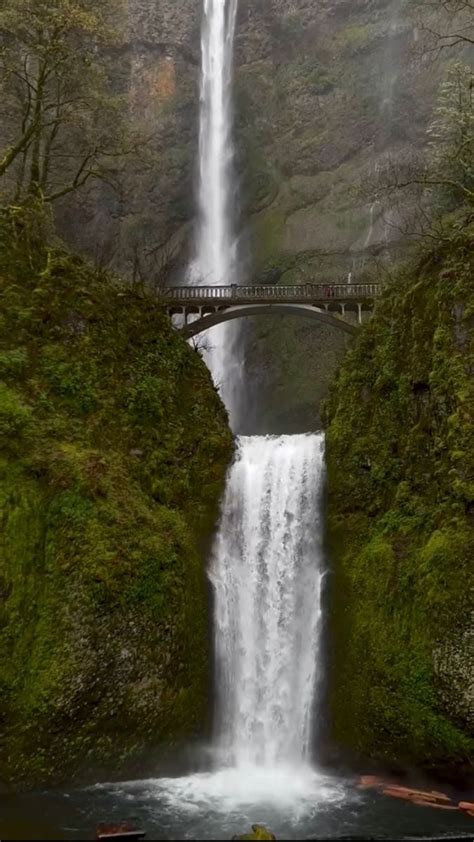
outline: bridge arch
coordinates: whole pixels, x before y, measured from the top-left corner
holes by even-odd
[[[336,328],[352,335],[358,332],[357,326],[333,314],[310,305],[300,304],[264,304],[250,305],[231,306],[202,316],[198,319],[185,325],[179,332],[188,339],[192,338],[205,331],[220,324],[240,318],[265,315],[288,315],[301,317]]]

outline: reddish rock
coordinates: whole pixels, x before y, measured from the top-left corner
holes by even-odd
[[[430,791],[432,796],[434,796],[441,801],[452,802],[452,799],[449,797],[444,793],[439,792],[435,791]]]
[[[121,822],[120,824],[108,825],[102,824],[97,828],[96,835],[96,840],[112,840],[115,842],[134,840],[141,840],[145,838],[145,832],[136,829],[127,822]]]
[[[366,776],[361,776],[356,786],[359,789],[381,789],[381,788],[389,785],[390,784],[377,776],[365,775]]]
[[[390,785],[383,790],[383,794],[408,800],[417,800],[429,803],[436,804],[442,803],[447,806],[451,804],[451,799],[443,793],[432,791],[430,792],[417,790],[396,785]]]
[[[405,791],[391,787],[387,787],[382,790],[382,794],[392,797],[398,798],[406,800],[411,800],[412,796]]]
[[[450,811],[458,809],[456,805],[443,804],[434,802],[426,799],[418,798],[412,798],[411,803],[421,806],[429,807],[433,809],[437,809],[446,810]]]
[[[411,787],[401,786],[397,784],[389,784],[383,791],[385,795],[392,795],[398,798],[407,798],[409,799],[418,798],[424,801],[439,802],[446,804],[450,804],[452,803],[450,798],[442,792],[437,792],[434,790],[427,792],[421,789],[412,789]]]
[[[474,810],[474,802],[461,801],[458,804],[459,809],[471,811]]]

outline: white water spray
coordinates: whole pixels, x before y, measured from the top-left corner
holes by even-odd
[[[311,740],[311,723],[320,661],[321,585],[323,576],[321,502],[324,467],[323,437],[319,435],[298,435],[294,436],[240,438],[237,457],[229,476],[210,574],[215,591],[215,601],[219,746],[227,764],[275,768],[282,764],[300,766],[308,763]]]
[[[233,54],[237,6],[237,0],[204,0],[204,14],[201,45],[202,51],[199,157],[199,223],[196,261],[191,268],[191,283],[221,285],[238,283],[237,270],[235,225],[236,209],[235,180],[233,167],[232,106]],[[216,383],[220,386],[224,400],[232,417],[240,376],[239,356],[233,353],[235,326],[224,325],[212,329],[209,338],[212,348],[208,355],[208,362]]]

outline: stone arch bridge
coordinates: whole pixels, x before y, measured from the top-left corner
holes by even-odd
[[[277,285],[178,286],[158,289],[158,295],[165,304],[170,317],[181,316],[179,332],[188,339],[214,326],[238,318],[268,314],[293,315],[323,323],[353,334],[362,323],[371,316],[375,303],[383,288],[381,284],[345,284],[302,284],[289,286]]]

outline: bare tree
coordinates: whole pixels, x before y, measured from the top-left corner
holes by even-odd
[[[114,93],[104,54],[115,37],[107,22],[110,0],[13,0],[4,0],[0,14],[0,109],[3,113],[7,147],[0,154],[0,179],[7,177],[7,190],[18,202],[28,196],[39,196],[46,202],[53,202],[82,187],[93,179],[100,179],[115,186],[120,172],[121,159],[126,151],[127,142],[120,121],[120,100]]]
[[[474,46],[474,0],[419,0],[417,8],[419,28],[424,35],[424,52],[433,53],[437,56],[440,52],[458,47],[465,47]]]
[[[471,68],[461,62],[456,62],[449,67],[441,88],[433,119],[428,129],[428,142],[425,149],[401,160],[386,159],[384,166],[379,168],[376,183],[371,184],[371,195],[386,205],[388,199],[392,212],[389,217],[384,217],[385,225],[394,227],[405,237],[438,239],[443,236],[445,215],[454,212],[460,212],[460,219],[471,220],[474,207],[474,74]]]

